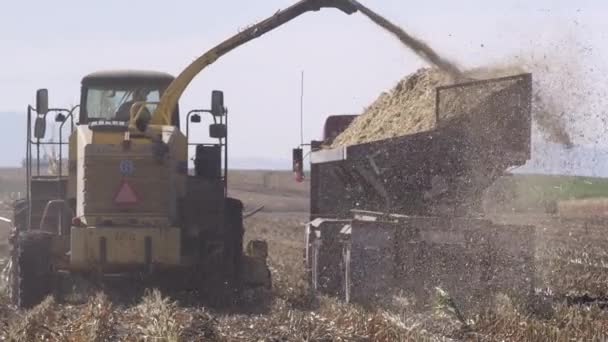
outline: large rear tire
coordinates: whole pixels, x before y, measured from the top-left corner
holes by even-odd
[[[27,221],[28,205],[26,200],[18,200],[13,203],[13,224],[17,231],[22,231],[26,229]]]
[[[243,262],[243,237],[244,233],[243,216],[243,205],[241,201],[233,198],[227,198],[225,204],[224,258],[226,262],[226,269],[228,278],[238,287],[240,286],[240,276],[242,272]]]
[[[51,252],[52,236],[47,233],[35,231],[20,232],[15,238],[13,244],[12,260],[13,272],[11,279],[11,296],[14,303],[21,308],[29,308],[38,304],[53,291],[53,279],[51,265]]]
[[[25,231],[27,228],[28,201],[21,199],[13,202],[13,228],[9,237],[10,249],[10,261],[8,265],[8,269],[6,271],[8,278],[7,280],[8,296],[16,306],[18,303],[18,265],[17,267],[18,240],[19,232]]]

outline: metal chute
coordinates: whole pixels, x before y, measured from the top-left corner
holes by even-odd
[[[164,93],[155,111],[152,116],[151,124],[164,125],[169,125],[171,121],[171,114],[182,94],[193,79],[203,70],[208,66],[212,64],[219,58],[238,47],[275,29],[307,12],[318,11],[323,8],[336,8],[347,14],[351,14],[357,11],[356,7],[348,0],[303,0],[285,9],[279,11],[272,16],[242,31],[211,49],[202,55],[188,66],[170,85]]]

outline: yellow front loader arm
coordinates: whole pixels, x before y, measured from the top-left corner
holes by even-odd
[[[296,18],[305,13],[312,11],[318,11],[322,8],[336,8],[347,14],[355,13],[357,10],[350,0],[303,0],[288,8],[278,12],[272,16],[252,26],[228,39],[205,53],[191,64],[172,82],[164,93],[155,111],[152,116],[151,124],[160,125],[170,125],[171,121],[171,115],[179,99],[189,84],[204,68],[213,63],[220,57],[240,46],[273,30],[278,27]]]

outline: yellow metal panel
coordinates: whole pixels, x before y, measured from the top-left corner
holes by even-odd
[[[118,132],[109,132],[97,131],[93,131],[92,138],[92,144],[120,144],[124,139],[124,133]]]
[[[70,267],[75,270],[89,270],[99,266],[103,268],[101,261],[100,240],[105,237],[106,253],[106,264],[115,267],[123,266],[127,268],[135,267],[144,265],[146,256],[145,247],[145,239],[149,237],[151,241],[151,261],[153,265],[174,266],[180,265],[180,257],[181,253],[180,246],[181,237],[179,228],[140,228],[118,227],[84,228],[72,227],[71,236],[71,244]]]
[[[122,144],[125,139],[125,132],[114,132],[94,131],[92,135],[92,144],[97,144],[118,145]],[[147,136],[142,136],[138,131],[131,133],[129,139],[131,144],[135,145],[146,144],[150,144],[153,142],[150,138],[150,136],[156,136],[160,134],[159,128],[151,128],[146,132]]]
[[[161,216],[165,217],[165,222],[173,220],[177,217],[177,201],[185,195],[187,174],[187,139],[178,129],[172,126],[149,125],[145,133],[134,131],[129,132],[130,147],[121,145],[127,137],[124,132],[91,131],[87,126],[80,126],[71,153],[75,171],[70,180],[71,198],[76,198],[76,214],[87,226],[104,224],[96,218],[112,221],[114,225],[147,226],[165,226],[169,223],[158,225],[125,222],[120,218],[130,216],[139,218],[149,216],[157,219]],[[123,181],[128,181],[140,200],[137,205],[117,206],[113,200]],[[169,153],[161,163],[153,153],[153,145],[157,143],[159,138],[169,147]],[[133,162],[137,171],[134,175],[121,175],[119,165],[122,161],[127,159]]]
[[[185,169],[182,173],[176,172],[175,184],[176,188],[176,195],[181,198],[181,197],[185,196],[186,190],[187,171],[188,159],[187,139],[183,133],[179,130],[175,129],[173,133],[171,134],[169,144],[171,150],[171,154],[173,161],[177,166],[173,169],[178,171],[180,163]]]
[[[95,225],[95,221],[89,221],[89,216],[113,213],[120,214],[140,215],[151,214],[158,216],[170,217],[171,196],[170,192],[173,186],[171,180],[171,174],[174,168],[167,159],[162,164],[149,152],[129,153],[116,148],[103,154],[97,155],[90,153],[85,157],[84,169],[85,173],[84,192],[83,214],[88,224]],[[122,206],[114,203],[115,196],[123,185],[127,183],[136,194],[137,202],[130,205]],[[134,175],[125,176],[120,173],[120,163],[124,160],[130,160],[134,166]]]

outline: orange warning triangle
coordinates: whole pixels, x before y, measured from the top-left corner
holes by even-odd
[[[120,204],[132,204],[137,202],[138,200],[137,196],[135,192],[129,184],[125,181],[124,180],[119,190],[114,199],[115,203]]]

